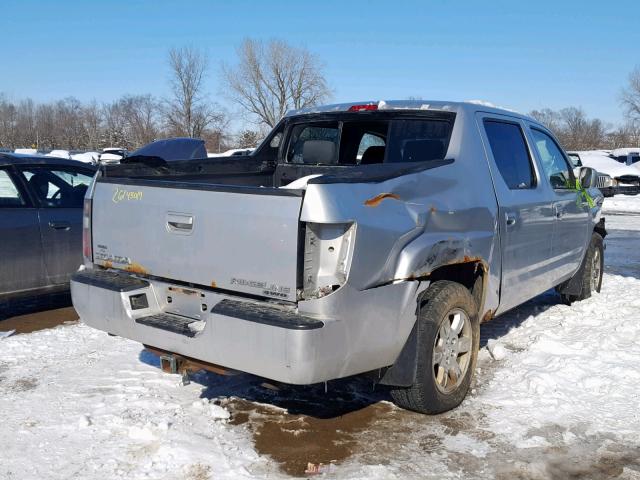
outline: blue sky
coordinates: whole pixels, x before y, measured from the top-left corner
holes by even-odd
[[[235,48],[246,36],[260,39],[279,38],[314,51],[324,62],[326,75],[334,94],[332,101],[414,97],[454,100],[480,99],[525,112],[534,108],[578,106],[610,123],[622,121],[618,97],[630,71],[640,63],[640,29],[634,23],[640,15],[640,0],[526,1],[373,1],[325,0],[321,2],[249,1],[63,1],[2,0],[0,56],[1,60],[0,91],[15,99],[27,97],[45,101],[72,95],[82,100],[108,101],[126,93],[151,93],[159,96],[167,93],[167,49],[189,44],[206,50],[212,63],[206,87],[213,99],[222,93],[218,75],[220,61],[234,62]]]

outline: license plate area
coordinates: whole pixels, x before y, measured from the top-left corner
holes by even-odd
[[[207,294],[201,291],[189,288],[171,286],[166,289],[166,305],[165,312],[200,320],[204,319],[207,312],[211,309],[207,301]]]

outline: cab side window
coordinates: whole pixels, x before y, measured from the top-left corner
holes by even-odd
[[[531,130],[535,148],[540,158],[543,170],[548,178],[551,185],[555,189],[569,189],[574,178],[572,170],[569,164],[561,150],[553,139],[543,131],[533,128]]]
[[[504,121],[492,120],[484,120],[484,125],[494,159],[501,176],[509,189],[513,190],[534,188],[536,184],[533,167],[522,129],[518,124]]]
[[[21,195],[13,181],[6,170],[0,170],[0,207],[16,207],[23,206],[25,203]]]
[[[27,167],[22,169],[22,173],[27,181],[30,189],[37,199],[40,206],[50,208],[82,208],[84,196],[92,179],[89,172],[82,172],[78,170],[70,168],[38,167]]]

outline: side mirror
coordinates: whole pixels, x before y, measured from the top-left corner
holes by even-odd
[[[579,168],[579,172],[578,177],[583,188],[587,189],[595,187],[597,183],[597,176],[598,174],[596,170],[592,168],[583,166]]]

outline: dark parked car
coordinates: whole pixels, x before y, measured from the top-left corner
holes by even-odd
[[[29,156],[0,152],[0,298],[42,289],[68,288],[70,276],[82,264],[82,214],[84,195],[95,172],[95,167],[76,161],[47,157]]]

